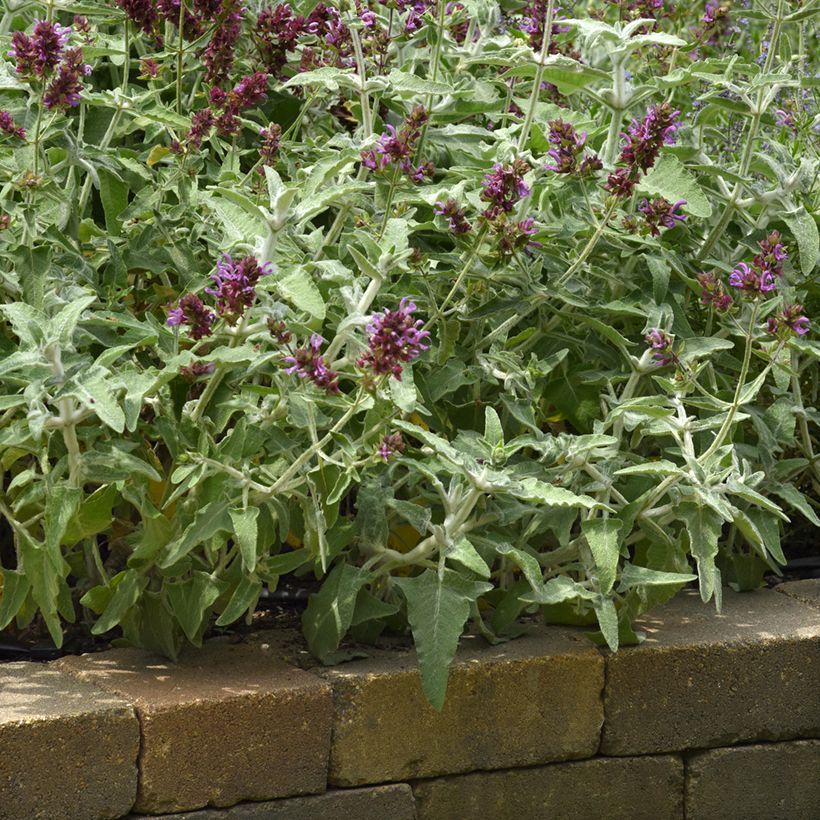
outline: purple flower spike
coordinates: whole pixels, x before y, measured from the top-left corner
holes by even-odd
[[[213,311],[206,307],[196,294],[188,293],[180,299],[179,306],[168,311],[167,325],[172,326],[187,325],[191,327],[191,337],[196,340],[212,335],[212,325],[215,319]]]
[[[311,381],[318,387],[332,394],[336,394],[340,392],[338,384],[338,374],[329,369],[322,356],[319,352],[324,341],[323,337],[314,333],[310,338],[308,346],[296,349],[292,356],[285,357],[284,362],[290,365],[285,372],[289,374],[296,374],[302,379]]]
[[[529,169],[528,163],[520,159],[516,159],[510,164],[495,164],[492,171],[485,176],[483,182],[484,186],[481,196],[482,200],[491,203],[482,214],[488,219],[493,219],[503,213],[509,213],[513,208],[516,202],[529,195],[530,190],[523,180],[524,175]]]
[[[15,32],[12,36],[12,48],[8,54],[17,61],[17,73],[29,79],[50,74],[59,64],[72,29],[45,20],[34,20],[33,33],[30,37],[23,32]]]
[[[677,223],[685,220],[687,215],[676,212],[680,207],[686,204],[686,200],[679,200],[671,205],[665,198],[659,197],[650,201],[645,199],[637,209],[643,214],[651,235],[656,236],[660,235],[660,227],[673,228]]]
[[[217,272],[211,275],[216,287],[206,288],[205,292],[217,298],[217,309],[220,316],[233,325],[244,315],[246,309],[253,305],[256,295],[256,287],[260,278],[273,272],[269,262],[260,265],[255,256],[247,256],[235,263],[229,255],[225,254],[217,264]]]
[[[466,213],[465,209],[459,207],[455,199],[450,198],[445,203],[437,203],[434,207],[434,212],[438,215],[448,218],[448,225],[449,229],[453,234],[460,235],[470,232],[472,230],[472,226],[466,218]]]
[[[655,352],[653,358],[659,366],[665,366],[671,364],[677,364],[679,360],[673,349],[674,337],[662,330],[655,328],[645,337],[647,343]]]
[[[430,335],[428,331],[420,329],[423,324],[421,320],[412,320],[412,314],[416,309],[416,305],[404,296],[397,311],[385,310],[383,314],[375,314],[366,329],[370,335],[369,342],[369,350],[362,355],[356,363],[361,367],[370,369],[376,374],[391,374],[400,382],[402,370],[401,363],[413,361],[429,346],[422,343]]]
[[[587,136],[586,132],[578,135],[571,124],[559,119],[549,122],[550,129],[548,139],[552,147],[548,152],[554,164],[544,166],[545,170],[561,174],[576,174],[587,175],[603,166],[600,160],[594,153],[581,159],[583,154]]]
[[[761,295],[773,291],[776,287],[776,281],[773,273],[767,270],[760,271],[742,262],[732,271],[729,277],[729,285],[747,293],[751,296]]]
[[[802,314],[803,306],[799,304],[784,304],[782,311],[775,317],[770,317],[767,322],[768,332],[782,339],[787,338],[792,335],[804,335],[810,331],[810,321],[808,317]]]
[[[377,452],[386,463],[396,452],[403,452],[405,448],[405,444],[402,437],[401,433],[387,434],[383,438],[382,443]]]

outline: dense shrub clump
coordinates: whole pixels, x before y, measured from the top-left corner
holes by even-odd
[[[253,0],[121,0],[80,4],[30,3],[4,11],[0,73],[0,253],[0,628],[44,627],[59,646],[66,621],[175,657],[183,644],[252,613],[262,593],[288,574],[322,580],[303,616],[304,633],[316,657],[333,663],[345,635],[370,643],[386,631],[413,632],[428,698],[442,705],[449,663],[468,621],[491,642],[515,635],[520,614],[540,612],[548,622],[587,625],[610,647],[639,640],[633,619],[692,581],[719,606],[722,584],[749,590],[784,561],[780,540],[792,520],[818,521],[817,346],[812,327],[818,304],[816,68],[810,62],[816,0],[593,1],[355,0],[270,5]]]

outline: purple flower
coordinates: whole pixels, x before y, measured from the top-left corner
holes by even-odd
[[[726,293],[723,283],[714,272],[704,272],[697,275],[698,281],[702,288],[701,299],[701,305],[713,307],[717,312],[722,313],[728,311],[731,307],[734,301],[731,295]]]
[[[317,386],[332,394],[339,394],[338,374],[329,369],[319,351],[324,341],[323,337],[314,333],[310,338],[308,346],[296,349],[291,356],[285,357],[284,361],[291,366],[286,369],[287,374],[297,374],[300,378],[311,381]]]
[[[776,287],[775,276],[768,270],[758,271],[742,261],[729,276],[729,285],[754,296],[761,295],[773,291]]]
[[[491,223],[493,232],[496,236],[498,250],[501,257],[508,257],[522,250],[526,255],[530,255],[530,248],[540,247],[541,243],[531,239],[538,231],[533,216],[517,222],[508,220],[501,214]]]
[[[768,332],[781,338],[787,338],[791,335],[803,335],[809,332],[810,328],[810,321],[808,317],[802,314],[803,305],[794,303],[796,304],[784,304],[782,311],[775,317],[770,317],[767,322],[767,326]]]
[[[651,235],[656,236],[660,235],[660,227],[673,228],[677,223],[686,220],[686,214],[676,213],[680,207],[686,204],[686,200],[678,200],[673,205],[661,196],[650,201],[645,199],[637,209],[643,214]]]
[[[548,141],[553,147],[549,149],[548,153],[554,164],[544,166],[545,170],[561,174],[575,174],[578,169],[578,160],[584,149],[587,136],[585,131],[579,136],[573,126],[562,120],[558,119],[549,122],[549,129]]]
[[[209,375],[213,373],[215,369],[215,364],[212,362],[205,363],[199,362],[195,362],[189,367],[182,367],[180,370],[180,374],[186,381],[193,382],[199,377],[205,375]]]
[[[43,97],[43,104],[48,109],[56,108],[64,110],[71,107],[76,107],[80,101],[80,94],[83,89],[81,78],[90,74],[92,70],[90,65],[83,63],[82,49],[74,48],[66,51],[58,72],[49,85]]]
[[[169,309],[167,321],[167,325],[172,326],[187,325],[191,327],[191,337],[196,340],[212,335],[212,325],[215,320],[215,315],[211,309],[206,307],[196,294],[188,293],[180,299],[178,307]]]
[[[650,348],[654,350],[653,358],[659,366],[664,366],[671,364],[677,364],[679,360],[673,349],[674,337],[662,330],[656,328],[646,335],[645,339]]]
[[[255,32],[263,62],[268,72],[278,75],[286,63],[288,53],[295,51],[299,36],[305,33],[305,19],[302,15],[295,16],[289,4],[281,3],[274,8],[268,7],[261,12],[257,18]]]
[[[26,133],[25,128],[16,125],[11,114],[5,111],[0,111],[0,130],[7,135],[13,137],[20,139],[25,139]]]
[[[29,36],[17,30],[12,36],[12,48],[8,55],[16,60],[16,69],[19,74],[29,79],[49,74],[59,64],[72,29],[45,20],[34,20],[33,35]]]
[[[123,10],[131,21],[146,34],[153,34],[157,18],[157,12],[152,0],[116,0],[117,5]]]
[[[762,271],[768,272],[778,277],[782,277],[783,273],[782,262],[788,258],[788,254],[781,240],[781,232],[774,230],[766,238],[758,243],[760,250],[753,260],[754,266]]]
[[[627,141],[620,155],[620,162],[645,172],[653,165],[663,145],[675,143],[675,133],[679,126],[676,120],[680,116],[680,111],[673,111],[669,103],[662,103],[648,110],[646,117],[641,121],[633,119],[628,129],[628,133],[622,135]]]
[[[246,309],[253,305],[256,295],[256,286],[260,278],[273,272],[269,262],[260,265],[255,256],[247,256],[235,263],[229,255],[225,254],[217,264],[217,272],[211,275],[216,288],[205,288],[205,292],[217,298],[217,310],[220,316],[233,326],[244,314]]]
[[[267,129],[260,129],[260,146],[258,150],[263,165],[273,165],[275,159],[280,147],[281,131],[281,126],[276,123],[271,123]]]
[[[383,437],[381,445],[376,453],[386,462],[397,452],[403,452],[405,448],[405,444],[401,433],[396,433],[392,434],[388,434]]]
[[[240,36],[244,9],[240,0],[227,0],[216,4],[220,20],[210,41],[202,54],[202,61],[206,68],[204,79],[209,83],[220,84],[226,82],[229,77],[234,64],[236,45]],[[218,16],[212,12],[213,17]]]
[[[472,226],[466,218],[466,213],[465,209],[459,207],[455,199],[450,198],[445,203],[437,203],[434,207],[434,212],[438,215],[448,218],[448,226],[450,231],[457,235],[465,234],[472,230]]]
[[[362,151],[360,155],[362,163],[365,167],[373,171],[383,171],[395,163],[412,182],[419,183],[435,172],[432,163],[423,163],[415,167],[412,162],[416,146],[429,116],[423,106],[417,105],[410,113],[398,131],[394,125],[386,125],[387,130],[379,137],[375,148]]]
[[[401,362],[411,362],[429,347],[422,342],[430,335],[428,331],[420,329],[423,324],[421,320],[413,320],[411,315],[416,309],[416,304],[403,297],[396,311],[385,310],[383,314],[375,314],[366,328],[369,334],[369,350],[362,355],[356,363],[361,367],[370,369],[377,374],[385,374],[392,373],[396,379],[400,381],[402,371]]]
[[[523,178],[529,167],[525,160],[517,159],[511,163],[503,164],[498,163],[493,166],[493,170],[484,177],[481,200],[491,203],[483,213],[486,218],[491,220],[503,213],[510,213],[517,201],[529,195],[530,191]]]

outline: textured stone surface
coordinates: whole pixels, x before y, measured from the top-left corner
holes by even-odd
[[[426,702],[421,686],[414,652],[375,652],[372,657],[319,672],[333,685],[335,713],[329,782],[347,786],[424,777],[482,769],[497,769],[591,756],[597,751],[602,715],[603,658],[584,637],[553,627],[504,644],[489,647],[482,639],[465,637],[453,664],[444,709],[439,713]]]
[[[133,710],[124,700],[101,692],[54,669],[33,663],[0,664],[0,819],[5,820],[88,820],[120,817],[130,809],[136,797],[139,726]]]
[[[165,815],[166,820],[416,820],[415,805],[411,788],[405,783],[370,788],[332,791],[319,795],[256,803],[246,803],[222,810],[206,810],[188,813]]]
[[[807,820],[818,820],[820,816],[820,741],[796,741],[712,750],[692,755],[686,761],[686,820]]]
[[[58,666],[132,702],[139,716],[142,734],[137,810],[157,813],[195,809],[207,806],[228,806],[244,800],[261,800],[325,791],[332,711],[330,687],[314,676],[290,666],[258,648],[216,640],[188,653],[177,664],[139,650],[125,649],[59,660]]]
[[[604,754],[623,755],[725,746],[744,741],[815,737],[820,733],[820,700],[817,687],[820,676],[820,612],[770,589],[741,594],[724,592],[723,611],[718,616],[713,605],[703,605],[696,593],[686,593],[640,620],[639,627],[647,633],[647,641],[639,647],[623,648],[607,657],[607,681],[604,700],[606,717],[601,750]]]
[[[575,763],[558,764],[521,770],[471,774],[419,782],[413,786],[420,820],[590,820],[595,817],[610,820],[683,820],[683,761],[676,756],[634,758],[601,758]]]
[[[816,607],[820,608],[820,579],[804,579],[780,584],[775,587],[776,591]]]

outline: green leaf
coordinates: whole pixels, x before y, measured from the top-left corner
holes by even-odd
[[[525,577],[534,591],[538,592],[542,590],[544,585],[543,578],[543,571],[537,559],[532,555],[526,552],[517,549],[508,544],[499,544],[496,551],[501,555],[509,557],[522,571]]]
[[[604,595],[608,594],[614,585],[620,553],[620,532],[623,522],[615,518],[595,518],[582,520],[581,529],[593,555],[598,573],[599,590]]]
[[[266,578],[286,574],[311,561],[313,557],[309,550],[305,549],[300,549],[295,551],[286,552],[264,558],[259,564],[259,570]]]
[[[542,588],[537,591],[521,596],[521,600],[530,603],[553,605],[577,599],[593,601],[598,597],[596,593],[589,590],[581,584],[566,576],[560,576],[549,580]]]
[[[326,306],[321,294],[308,272],[303,269],[298,269],[277,280],[275,286],[282,296],[289,301],[298,309],[306,312],[320,320],[324,320],[326,313]]]
[[[809,276],[815,269],[818,263],[818,257],[820,253],[820,238],[816,222],[812,216],[802,206],[798,211],[782,217],[788,226],[798,245],[801,270],[805,276]]]
[[[0,315],[4,316],[11,326],[12,330],[24,345],[33,346],[39,345],[43,337],[47,321],[45,314],[27,304],[18,302],[0,306]]]
[[[191,577],[180,583],[166,584],[167,594],[171,607],[187,638],[197,646],[201,641],[200,631],[206,615],[213,604],[224,590],[225,584],[206,572],[196,571]]]
[[[490,579],[491,571],[484,560],[467,538],[462,538],[452,546],[446,553],[446,559],[454,561],[474,572],[479,576],[486,579]]]
[[[407,613],[416,648],[424,693],[432,706],[439,711],[443,708],[450,666],[466,621],[470,613],[470,602],[492,588],[491,584],[469,581],[450,569],[440,573],[428,568],[420,575],[410,578],[394,578],[393,582],[400,588],[407,602]]]
[[[695,178],[675,156],[667,153],[662,155],[653,167],[638,183],[638,187],[647,194],[663,197],[673,204],[678,200],[686,200],[685,210],[696,217],[707,218],[712,215],[712,206],[704,191],[698,184]]]
[[[342,639],[350,627],[358,593],[371,576],[360,568],[342,561],[335,566],[326,578],[319,592],[311,595],[306,609],[302,617],[303,631],[311,653],[323,662],[337,649]]]
[[[118,217],[128,206],[129,187],[125,182],[112,172],[104,168],[98,168],[100,197],[103,207],[106,229],[112,236],[119,236],[122,232],[122,220]]]
[[[614,475],[637,475],[660,476],[681,475],[685,472],[672,462],[664,459],[656,461],[646,462],[641,464],[633,465],[615,471]]]
[[[443,95],[452,93],[453,89],[451,85],[441,82],[430,80],[393,68],[386,78],[391,92],[406,93],[412,95]]]
[[[58,648],[62,646],[63,636],[58,611],[58,603],[61,587],[65,582],[45,548],[26,535],[21,535],[19,542],[23,570],[31,585],[32,598],[39,608],[53,641]]]
[[[719,515],[709,507],[691,502],[683,502],[676,507],[676,513],[684,521],[690,542],[690,551],[697,563],[701,599],[705,602],[710,600],[715,591],[715,558],[718,553],[718,541],[721,531],[722,521]]]
[[[399,610],[399,606],[394,603],[389,603],[382,600],[371,593],[366,588],[362,588],[359,592],[357,598],[353,617],[351,623],[351,627],[373,620],[378,620],[392,616]]]
[[[607,644],[612,651],[617,651],[619,644],[618,616],[614,601],[610,598],[604,597],[600,597],[593,604],[601,632]]]
[[[64,485],[60,485],[50,489],[47,494],[44,517],[44,525],[46,549],[53,555],[60,556],[60,544],[70,523],[74,518],[82,496],[81,489]]]
[[[798,511],[809,521],[816,526],[820,528],[820,519],[815,512],[804,495],[792,485],[786,484],[772,484],[769,488],[772,493],[780,497]]]
[[[0,598],[0,630],[4,629],[17,614],[24,603],[31,587],[29,580],[23,572],[17,571],[0,569],[0,577],[2,577],[2,594]]]
[[[107,607],[92,628],[92,634],[98,635],[102,634],[116,626],[125,615],[136,603],[142,591],[147,584],[148,579],[136,570],[128,570],[117,578],[117,584],[116,589]]]
[[[118,433],[122,433],[125,427],[125,415],[115,396],[115,387],[107,378],[103,368],[94,367],[75,379],[75,386],[71,393],[86,407],[97,415],[99,419]]]
[[[611,511],[611,507],[585,495],[578,495],[561,487],[557,487],[534,478],[527,478],[517,483],[517,487],[511,493],[521,500],[535,502],[554,507],[576,507],[586,509],[606,509]]]
[[[257,520],[259,513],[259,507],[250,507],[246,508],[234,508],[230,510],[230,515],[233,525],[237,543],[239,547],[243,568],[247,572],[254,572],[257,562]]]
[[[696,580],[698,576],[691,574],[686,574],[656,570],[624,562],[621,572],[619,589],[623,591],[634,587],[647,586],[655,586],[682,585]]]
[[[500,419],[495,409],[488,405],[485,408],[485,420],[484,439],[487,444],[492,448],[504,445],[504,435]]]
[[[224,626],[234,622],[246,612],[252,610],[256,605],[262,590],[262,581],[254,576],[242,576],[225,609],[216,621],[216,626]]]
[[[181,537],[177,539],[168,546],[167,551],[157,563],[162,568],[168,568],[185,556],[196,546],[203,543],[221,531],[229,532],[233,530],[233,524],[227,512],[227,504],[223,501],[215,501],[208,504],[197,512],[193,520],[187,527]]]

